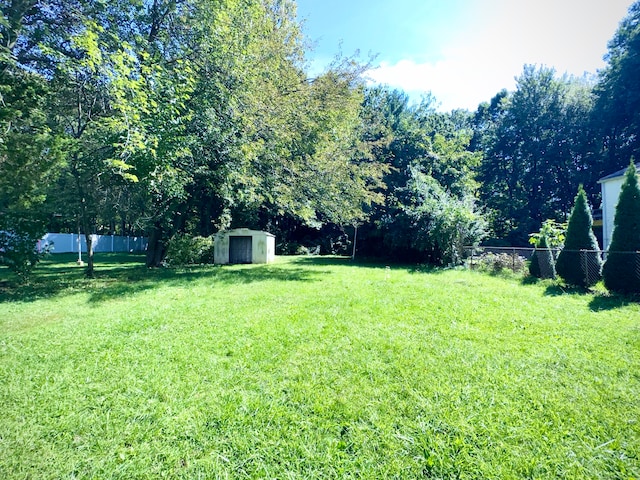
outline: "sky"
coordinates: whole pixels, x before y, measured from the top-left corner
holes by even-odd
[[[339,52],[349,57],[358,51],[360,59],[365,61],[373,56],[372,69],[366,72],[370,82],[384,84],[404,90],[414,102],[430,91],[439,103],[439,110],[444,111],[460,108],[474,111],[481,102],[488,101],[503,88],[513,91],[525,64],[555,68],[558,75],[567,74],[577,76],[595,74],[606,65],[603,59],[609,42],[634,0],[297,0],[299,19],[303,21],[303,31],[311,47],[307,55],[310,75],[320,73]]]

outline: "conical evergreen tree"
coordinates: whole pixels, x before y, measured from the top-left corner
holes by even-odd
[[[605,287],[611,291],[619,293],[640,293],[640,253],[629,253],[640,251],[640,190],[636,168],[632,160],[630,165],[625,174],[625,179],[622,186],[615,212],[613,235],[603,272]]]
[[[556,272],[567,284],[585,287],[593,286],[602,276],[602,261],[597,240],[592,230],[592,217],[585,192],[581,184],[580,185],[568,223],[564,247],[558,257],[556,264]]]
[[[553,255],[548,246],[548,242],[546,236],[541,236],[537,246],[531,258],[531,262],[529,266],[529,271],[532,276],[543,279],[551,278],[555,278],[556,274]]]

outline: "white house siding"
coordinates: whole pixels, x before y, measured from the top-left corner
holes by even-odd
[[[603,243],[603,250],[608,251],[611,242],[614,225],[615,210],[617,205],[623,181],[626,168],[600,179],[602,198]],[[640,162],[635,166],[640,171]]]

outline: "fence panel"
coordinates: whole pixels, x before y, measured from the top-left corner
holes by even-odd
[[[129,237],[115,236],[113,238],[113,247],[114,251],[121,252],[129,251],[128,245],[128,241]]]
[[[550,252],[551,254],[544,255],[538,254],[537,257],[542,278],[551,278],[553,274],[552,266],[550,262],[555,262],[559,254],[562,250],[556,248],[542,249],[519,247],[478,247],[468,246],[464,248],[468,266],[473,269],[479,266],[486,257],[487,254],[498,255],[509,255],[513,260],[513,262],[502,262],[506,267],[516,271],[519,262],[515,261],[518,256],[526,259],[530,259],[535,251],[541,252]],[[602,261],[606,260],[607,254],[612,253],[599,250],[565,250],[569,252],[577,253],[581,268],[587,284],[592,284],[600,278],[600,266]],[[636,252],[614,252],[628,255],[630,264],[635,264],[635,272],[636,278],[640,279],[640,251]]]
[[[145,251],[147,247],[147,237],[137,236],[92,235],[92,240],[94,252],[98,253],[103,252],[124,252]],[[54,233],[48,233],[37,243],[37,251],[42,252],[48,250],[52,253],[77,253],[79,246],[82,253],[87,252],[85,235]]]

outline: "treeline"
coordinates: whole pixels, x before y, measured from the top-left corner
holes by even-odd
[[[500,92],[476,111],[437,112],[433,97],[411,106],[405,93],[383,87],[368,87],[363,75],[368,66],[349,58],[337,58],[320,76],[308,77],[305,61],[305,40],[296,19],[294,0],[0,0],[3,15],[0,25],[0,260],[18,270],[28,270],[37,260],[30,246],[43,231],[83,231],[90,246],[90,233],[141,234],[149,235],[148,266],[161,264],[168,240],[179,234],[207,236],[223,228],[242,226],[266,229],[277,235],[281,252],[295,252],[296,246],[321,244],[326,252],[345,247],[357,227],[360,253],[374,255],[392,254],[440,264],[458,261],[462,245],[486,238],[518,246],[547,219],[565,220],[579,184],[583,185],[592,204],[599,204],[597,178],[626,166],[638,149],[639,115],[640,2],[633,5],[610,44],[606,67],[594,80],[560,77],[545,67],[525,66],[514,92]],[[88,274],[93,272],[92,258],[89,254]]]

